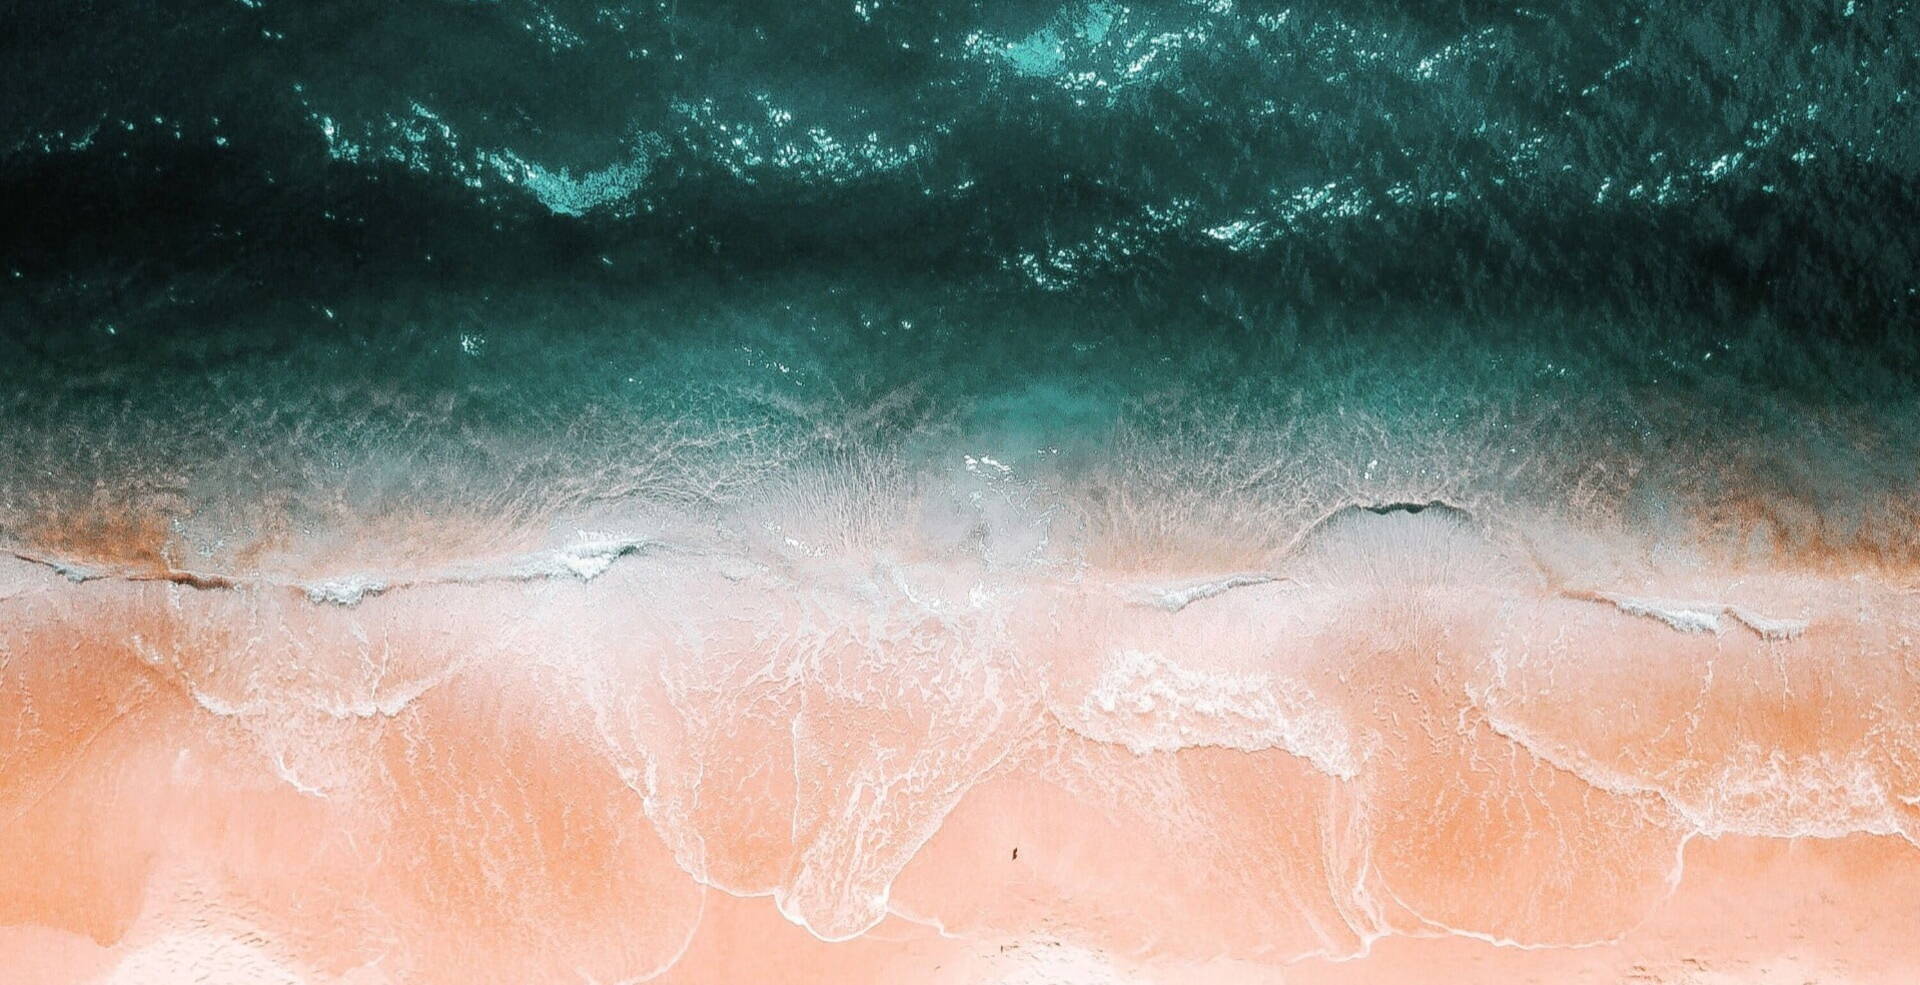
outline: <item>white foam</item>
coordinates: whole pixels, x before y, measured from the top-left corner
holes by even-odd
[[[1857,754],[1794,755],[1749,744],[1702,776],[1650,776],[1609,767],[1582,750],[1537,733],[1512,718],[1490,709],[1487,716],[1488,727],[1536,756],[1602,790],[1622,795],[1645,794],[1657,795],[1692,832],[1709,836],[1738,835],[1780,838],[1836,838],[1854,834],[1893,835],[1901,830],[1892,803],[1897,800],[1873,766]]]
[[[1681,632],[1707,632],[1717,634],[1723,631],[1722,618],[1729,617],[1767,640],[1787,640],[1796,638],[1808,630],[1809,624],[1803,620],[1768,617],[1752,610],[1724,603],[1705,601],[1684,601],[1642,598],[1597,592],[1594,598],[1610,603],[1624,613],[1656,619]]]
[[[1728,611],[1735,618],[1766,639],[1773,640],[1793,639],[1804,633],[1809,627],[1809,623],[1804,620],[1770,618],[1747,609],[1730,607]]]
[[[1761,750],[1757,745],[1741,749],[1717,771],[1693,819],[1703,832],[1713,834],[1723,830],[1773,837],[1840,837],[1856,833],[1892,836],[1900,831],[1894,796],[1877,770],[1860,755],[1825,751],[1810,755]]]
[[[1606,595],[1605,597],[1620,610],[1629,614],[1657,619],[1682,632],[1720,632],[1720,617],[1725,608],[1711,603],[1677,602]]]
[[[139,581],[173,581],[199,588],[289,588],[299,591],[310,603],[352,607],[369,598],[402,588],[433,584],[473,584],[562,578],[590,581],[605,573],[615,562],[659,543],[646,537],[584,535],[588,538],[574,545],[491,562],[475,561],[444,568],[382,576],[359,573],[306,582],[285,573],[265,572],[246,576],[173,570],[156,572],[133,569],[89,569],[63,560],[13,552],[14,558],[45,568],[75,583],[111,578]]]
[[[1147,591],[1149,604],[1169,612],[1177,612],[1196,602],[1214,597],[1238,588],[1271,583],[1277,580],[1274,576],[1262,573],[1238,573],[1221,578],[1173,586],[1152,588]]]
[[[1140,755],[1207,745],[1253,751],[1278,748],[1308,760],[1325,773],[1345,778],[1357,776],[1360,764],[1346,725],[1329,709],[1317,705],[1305,689],[1260,673],[1193,670],[1152,651],[1120,650],[1109,655],[1107,666],[1079,703],[1054,710],[1068,728],[1097,741],[1119,744]]]
[[[567,547],[526,556],[511,565],[506,572],[507,577],[521,580],[550,577],[572,577],[582,581],[590,581],[602,574],[621,558],[639,551],[653,542],[645,538],[631,537],[609,537],[593,539]],[[487,580],[484,575],[476,580]]]
[[[274,772],[278,776],[298,793],[320,799],[328,799],[328,795],[323,788],[304,782],[286,761],[284,754],[278,754],[272,757]]]
[[[330,604],[350,607],[356,605],[365,598],[383,593],[390,587],[385,581],[363,575],[352,575],[346,577],[302,585],[305,596],[309,601],[320,604]]]

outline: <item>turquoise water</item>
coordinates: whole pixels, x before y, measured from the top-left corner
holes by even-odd
[[[907,482],[997,468],[1237,509],[1233,495],[1291,497],[1307,515],[1349,501],[1574,502],[1619,517],[1649,498],[1712,514],[1730,490],[1884,512],[1910,488],[1919,255],[1913,14],[1899,3],[1481,6],[1064,3],[621,5],[534,2],[306,5],[257,0],[174,11],[135,2],[27,11],[7,47],[18,81],[0,96],[0,221],[5,525],[13,539],[81,501],[244,533],[262,508],[344,525],[380,513],[438,509],[527,519],[619,498],[724,511],[807,469],[891,468]]]

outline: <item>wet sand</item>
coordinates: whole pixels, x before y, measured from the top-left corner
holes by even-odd
[[[1886,572],[1675,566],[1655,573],[1543,555],[1449,506],[1332,513],[1264,563],[1223,569],[993,565],[950,555],[740,554],[663,538],[600,538],[356,579],[335,572],[195,571],[24,552],[0,563],[0,859],[0,960],[20,982],[865,982],[1484,982],[1857,983],[1905,981],[1920,956],[1904,933],[1920,893],[1920,679],[1912,595]]]

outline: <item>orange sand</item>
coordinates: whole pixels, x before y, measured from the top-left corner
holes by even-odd
[[[1920,906],[1920,679],[1911,596],[1880,577],[1699,570],[1628,576],[1596,566],[1570,576],[1447,514],[1335,516],[1263,571],[1213,573],[1000,568],[940,559],[820,557],[776,565],[693,554],[626,554],[567,576],[427,579],[333,604],[271,578],[70,581],[34,561],[0,561],[0,983],[689,983],[1469,982],[1898,983],[1920,972],[1912,918]]]

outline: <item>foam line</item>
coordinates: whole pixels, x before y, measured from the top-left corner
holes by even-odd
[[[623,559],[670,546],[649,538],[619,537],[598,539],[512,558],[501,564],[462,564],[393,579],[369,574],[354,574],[309,581],[272,572],[248,576],[170,568],[151,571],[124,566],[90,567],[56,557],[17,550],[7,552],[16,559],[46,568],[75,584],[103,580],[170,583],[201,590],[278,589],[294,591],[314,604],[352,607],[369,598],[406,588],[431,585],[508,583],[550,580],[592,581]]]

